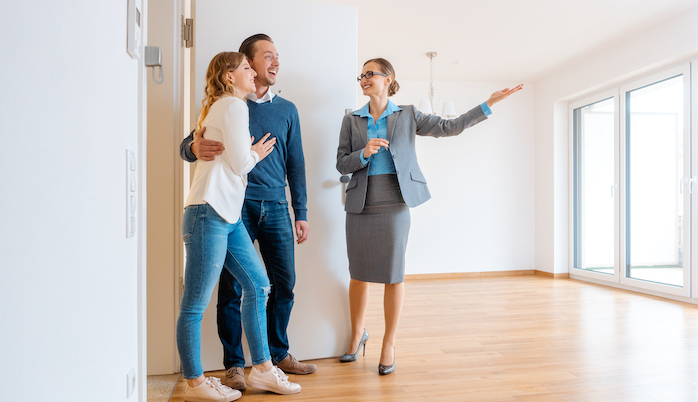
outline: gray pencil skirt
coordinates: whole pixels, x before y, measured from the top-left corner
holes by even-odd
[[[346,233],[350,275],[352,279],[368,282],[391,284],[403,282],[405,269],[405,253],[408,239],[410,224],[410,214],[409,207],[404,203],[396,175],[392,174],[369,176],[365,206],[360,214],[346,213]]]

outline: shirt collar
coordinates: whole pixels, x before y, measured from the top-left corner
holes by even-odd
[[[402,111],[402,108],[396,105],[389,99],[385,110],[381,116],[380,116],[379,120],[384,117],[386,117],[398,111]],[[369,102],[361,108],[355,111],[353,114],[362,117],[372,117],[369,111]]]
[[[247,95],[247,99],[253,102],[258,103],[272,102],[273,97],[275,96],[271,89],[269,88],[263,97],[259,98],[258,99],[255,92],[253,92]]]

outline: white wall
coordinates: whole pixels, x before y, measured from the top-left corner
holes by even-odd
[[[77,0],[68,6],[61,2],[4,2],[3,14],[8,16],[0,28],[5,39],[0,46],[4,59],[0,83],[0,115],[4,154],[1,159],[0,236],[0,322],[0,381],[3,401],[126,401],[126,373],[138,365],[138,237],[125,239],[126,149],[139,150],[139,62],[130,58],[126,51],[127,2],[100,2]]]
[[[687,61],[698,53],[698,8],[694,8],[679,17],[656,26],[647,28],[643,33],[609,45],[592,53],[536,84],[535,114],[536,130],[536,267],[540,270],[553,273],[563,273],[568,271],[568,129],[567,109],[568,101],[623,82],[646,72],[681,61]]]
[[[493,114],[485,121],[465,131],[457,137],[437,139],[426,137],[417,139],[417,152],[420,165],[427,179],[432,197],[427,203],[411,210],[412,220],[406,263],[406,274],[502,271],[535,269],[534,258],[535,204],[534,115],[535,85],[526,84],[525,89],[493,107]],[[435,109],[439,114],[444,101],[454,101],[458,115],[464,113],[488,99],[494,91],[520,84],[515,82],[503,83],[458,81],[460,82],[434,82],[439,103]],[[401,89],[392,99],[394,103],[419,105],[419,101],[428,97],[428,81],[404,81],[399,79],[400,66],[395,66]],[[368,100],[363,97],[358,100],[361,106]]]

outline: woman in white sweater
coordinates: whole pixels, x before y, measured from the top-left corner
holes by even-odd
[[[269,134],[252,147],[250,141],[248,108],[244,98],[255,90],[254,79],[256,74],[242,53],[221,52],[212,59],[206,74],[206,93],[197,128],[206,127],[206,138],[223,142],[224,152],[212,161],[199,161],[183,215],[182,234],[187,252],[185,283],[177,329],[177,341],[184,377],[187,381],[185,401],[232,401],[240,397],[241,393],[224,385],[215,377],[204,377],[200,359],[201,319],[223,268],[227,269],[243,287],[242,320],[252,357],[253,366],[248,381],[251,386],[281,394],[300,393],[300,385],[288,381],[288,377],[272,364],[267,342],[266,300],[270,289],[270,283],[240,217],[247,181],[247,173],[274,149],[275,139],[268,140]]]

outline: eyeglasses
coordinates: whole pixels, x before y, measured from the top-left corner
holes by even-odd
[[[360,82],[362,78],[370,79],[374,75],[386,76],[387,77],[389,75],[381,73],[372,71],[367,71],[366,73],[358,76],[357,78],[357,82]]]

